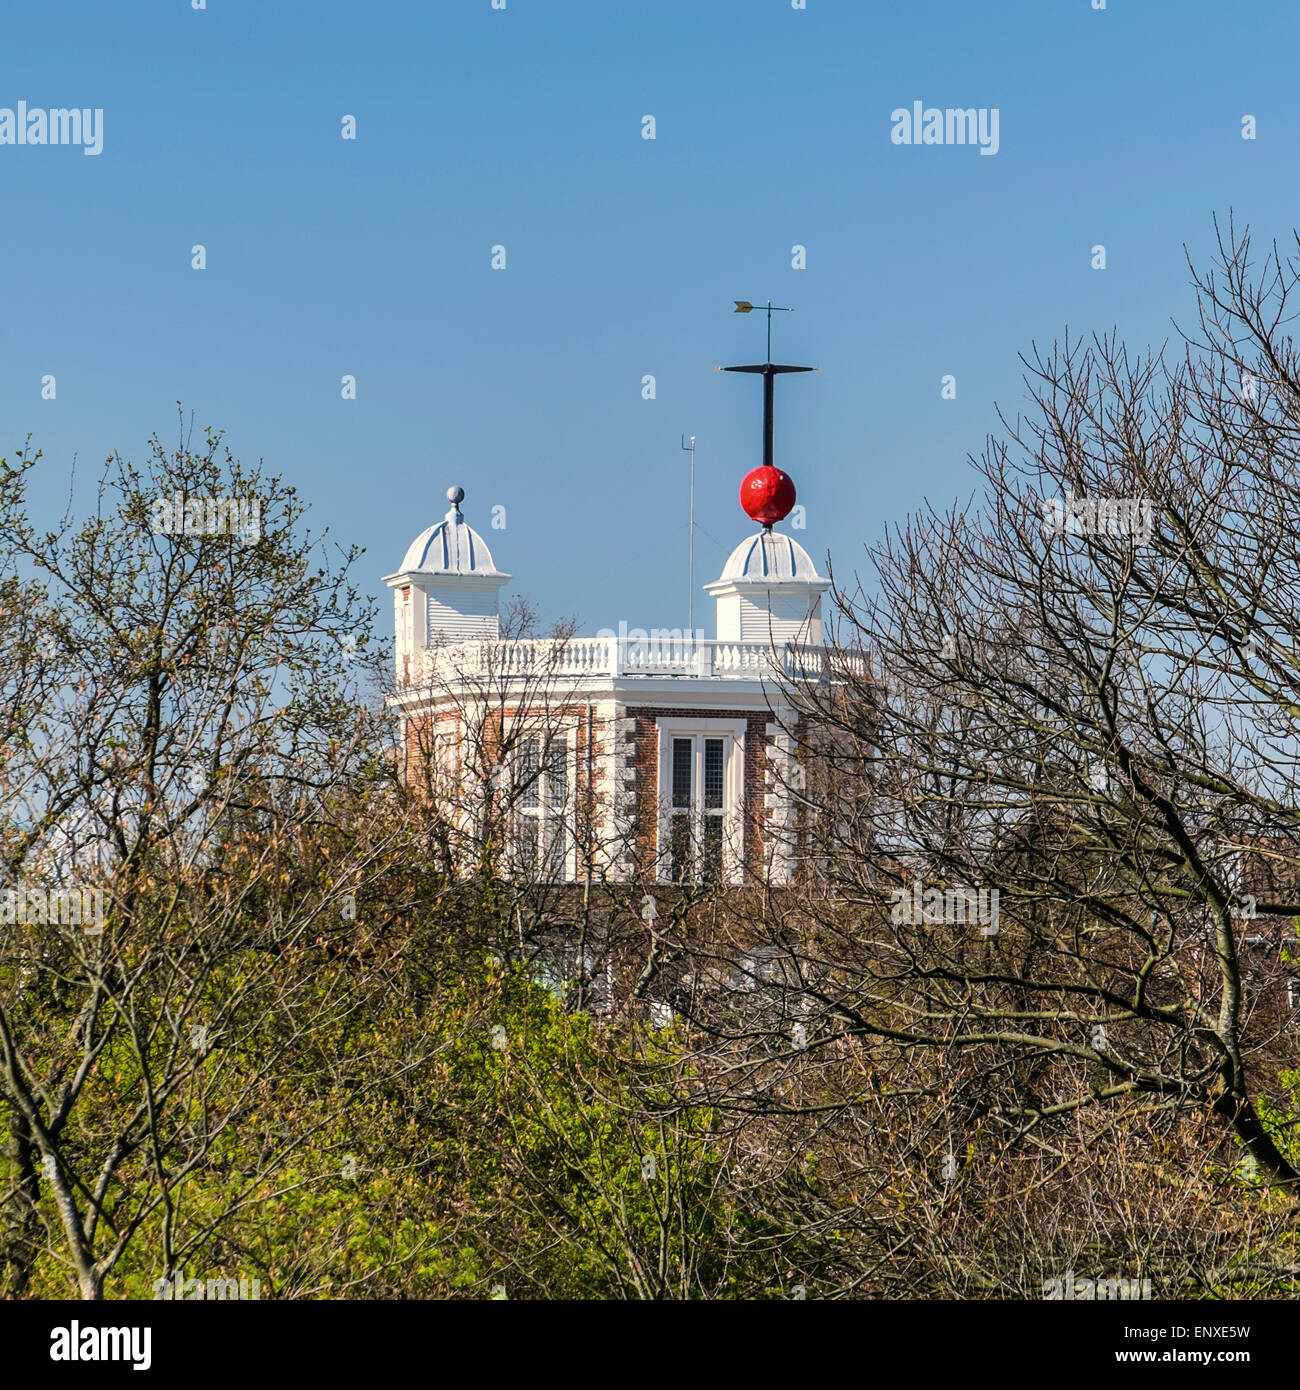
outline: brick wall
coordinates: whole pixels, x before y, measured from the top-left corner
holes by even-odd
[[[588,753],[588,709],[585,702],[536,713],[548,723],[561,722],[575,730],[572,780],[578,847],[575,866],[576,878],[584,878],[590,858],[593,873],[610,867],[585,839],[588,816],[594,818],[597,834],[617,838],[620,824],[626,825],[631,848],[631,859],[620,859],[622,870],[649,877],[655,874],[660,787],[658,719],[725,719],[745,723],[742,820],[742,859],[744,878],[750,882],[764,877],[768,817],[772,814],[772,795],[781,785],[770,760],[776,750],[777,730],[768,711],[666,706],[614,706],[611,701],[592,705],[589,758]],[[466,736],[459,711],[445,711],[433,716],[424,713],[407,719],[406,769],[409,786],[422,784],[428,765],[431,731],[451,733],[458,741]],[[519,718],[525,711],[511,709],[493,712],[492,720]]]

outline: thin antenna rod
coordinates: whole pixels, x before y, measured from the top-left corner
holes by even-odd
[[[690,466],[690,515],[689,538],[689,603],[688,638],[693,639],[694,629],[693,616],[694,586],[694,534],[695,530],[694,509],[695,453],[695,436],[691,435],[687,445],[686,437],[682,435],[681,446],[684,451],[689,451],[691,459]]]

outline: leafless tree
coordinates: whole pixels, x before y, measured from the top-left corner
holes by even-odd
[[[802,694],[805,717],[824,730],[829,796],[808,802],[825,835],[835,912],[813,893],[808,906],[830,938],[842,977],[826,1001],[856,1034],[983,1062],[976,1109],[1020,1136],[1082,1110],[1133,1101],[1215,1114],[1279,1183],[1296,1183],[1295,1147],[1262,1123],[1255,1098],[1277,1056],[1280,1029],[1252,1009],[1243,977],[1243,940],[1260,918],[1298,912],[1296,726],[1300,504],[1296,425],[1300,394],[1295,348],[1284,334],[1298,269],[1274,247],[1256,267],[1248,235],[1228,233],[1215,272],[1198,278],[1200,318],[1179,359],[1161,351],[1136,358],[1115,339],[1070,343],[1025,360],[1033,407],[976,461],[985,483],[978,507],[915,517],[872,551],[873,577],[836,590],[845,631],[856,635],[857,661],[844,663],[839,683]],[[1283,889],[1260,901],[1249,891],[1263,863]],[[967,908],[994,900],[996,919]]]

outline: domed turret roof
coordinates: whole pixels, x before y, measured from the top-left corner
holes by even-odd
[[[802,546],[787,534],[764,530],[742,542],[731,554],[717,583],[732,582],[740,583],[753,582],[767,584],[805,581],[823,584],[827,582],[817,572],[814,562]]]
[[[467,524],[458,506],[465,496],[462,488],[448,488],[447,496],[452,505],[443,520],[427,528],[410,545],[403,560],[400,572],[418,572],[466,576],[473,575],[504,577],[496,570],[490,550],[479,534]]]

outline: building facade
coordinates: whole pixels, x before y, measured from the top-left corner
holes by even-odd
[[[518,637],[502,630],[500,596],[509,575],[497,569],[491,550],[462,513],[463,489],[448,489],[449,511],[414,540],[398,570],[384,579],[394,594],[395,706],[401,714],[407,777],[422,778],[471,834],[474,818],[497,808],[508,844],[507,863],[557,882],[577,882],[594,875],[613,881],[740,884],[790,882],[799,860],[801,767],[793,753],[800,740],[792,693],[803,682],[826,679],[821,606],[828,585],[801,544],[768,521],[735,548],[717,580],[704,587],[716,603],[716,640],[677,630],[604,629],[595,636]],[[748,510],[765,518],[793,506],[794,487],[781,473],[787,500]]]

